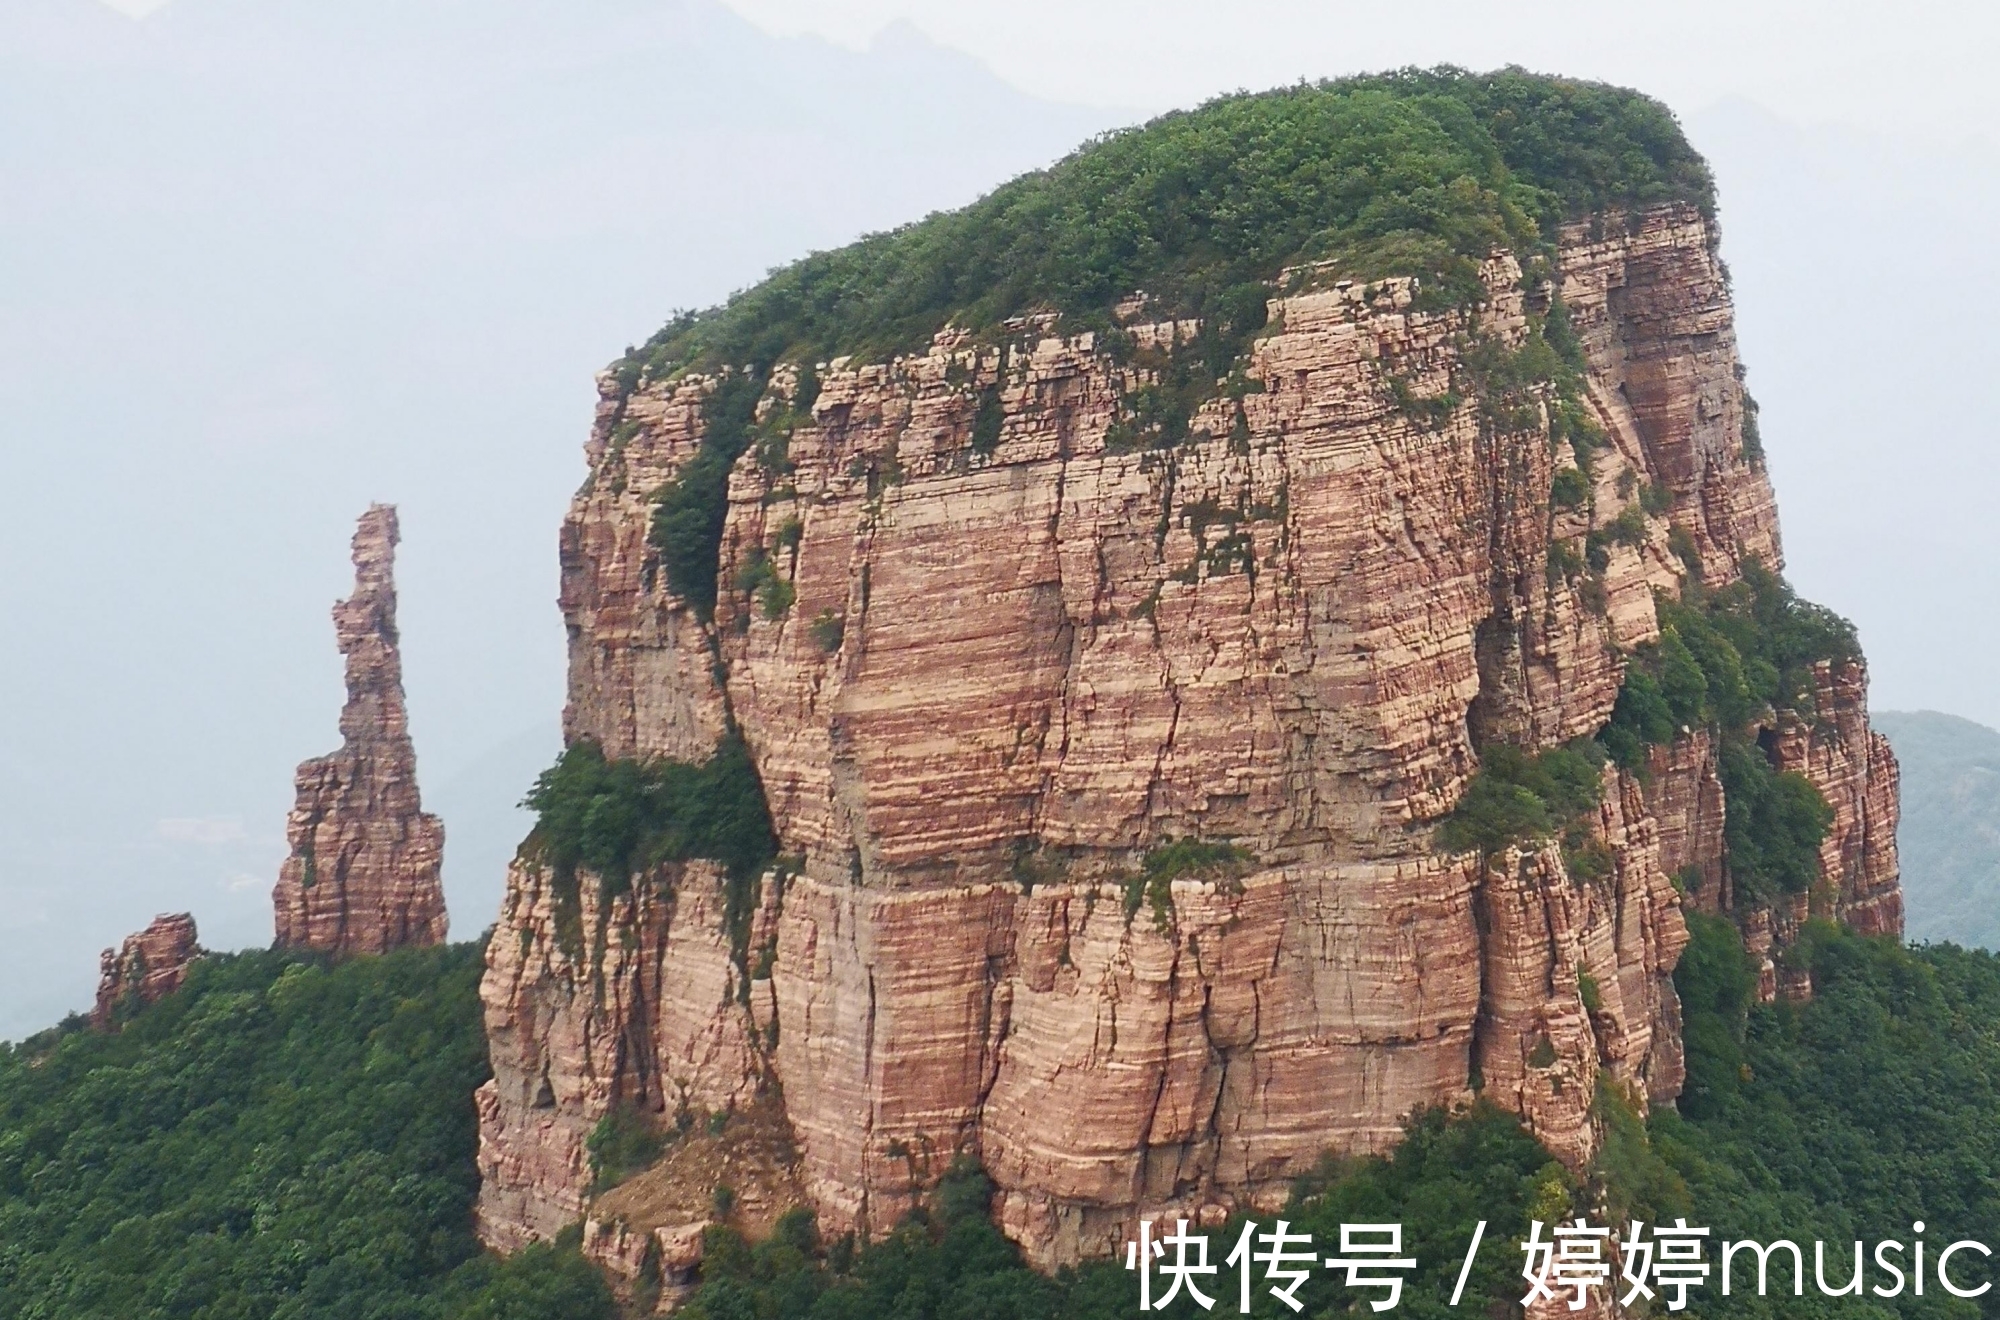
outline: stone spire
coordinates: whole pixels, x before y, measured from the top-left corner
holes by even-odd
[[[376,504],[361,516],[351,547],[357,576],[354,594],[333,609],[339,648],[346,658],[347,701],[339,721],[344,743],[338,752],[301,763],[296,776],[296,802],[287,824],[290,855],[283,864],[274,895],[277,946],[350,954],[378,954],[409,945],[434,945],[446,940],[448,921],[440,879],[443,828],[438,818],[421,810],[413,746],[409,736],[398,646],[393,559],[400,532],[394,506]]]

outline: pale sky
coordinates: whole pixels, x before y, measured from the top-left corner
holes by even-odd
[[[2000,91],[1992,72],[2000,49],[2000,18],[1991,6],[1930,0],[1859,4],[1846,0],[1681,0],[1673,4],[1617,5],[1595,0],[1544,0],[1531,4],[1470,0],[1420,0],[1392,5],[1335,0],[1016,0],[1001,4],[938,0],[727,0],[733,9],[776,35],[811,33],[854,47],[897,18],[910,21],[937,41],[974,53],[1010,82],[1039,96],[1082,103],[1163,109],[1239,88],[1260,88],[1335,73],[1447,62],[1480,69],[1511,63],[1640,87],[1688,113],[1729,97],[1747,97],[1796,122],[1842,122],[1902,129],[1921,126],[1953,139],[1990,133]]]
[[[2000,52],[2000,9],[1950,0],[1858,4],[1845,0],[1679,0],[1675,4],[1608,5],[1599,0],[1540,0],[1532,5],[1475,0],[1419,0],[1393,5],[1336,0],[1012,0],[1004,4],[940,0],[725,0],[729,7],[776,36],[811,34],[859,50],[891,23],[907,20],[936,41],[975,54],[1004,79],[1036,96],[1078,104],[1162,110],[1224,92],[1348,72],[1447,62],[1480,69],[1511,63],[1640,87],[1686,114],[1733,97],[1748,98],[1797,123],[1836,123],[1934,134],[1947,143],[1993,136],[2000,84],[1991,74]],[[142,17],[172,0],[102,0],[116,10]]]

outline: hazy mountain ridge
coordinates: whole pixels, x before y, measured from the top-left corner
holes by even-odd
[[[1934,711],[1881,711],[1873,713],[1873,724],[1892,740],[1903,774],[1903,813],[1899,836],[1909,938],[1917,940],[1948,941],[1970,947],[2000,948],[2000,732],[1966,719]]]

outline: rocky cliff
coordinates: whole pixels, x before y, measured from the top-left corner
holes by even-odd
[[[296,803],[286,824],[290,850],[274,893],[276,946],[341,954],[377,954],[408,945],[434,945],[445,941],[448,923],[440,875],[444,831],[438,818],[422,811],[402,685],[393,566],[399,530],[395,507],[377,504],[361,516],[351,545],[356,576],[355,593],[332,610],[339,648],[345,658],[347,698],[339,721],[344,745],[335,753],[303,762],[296,773]]]
[[[1683,1074],[1672,971],[1687,938],[1683,902],[1731,907],[1716,735],[1686,726],[1628,766],[1604,765],[1596,807],[1566,832],[1454,853],[1433,841],[1494,744],[1550,749],[1607,727],[1631,658],[1661,638],[1657,601],[1782,563],[1771,488],[1743,433],[1747,407],[1712,224],[1697,205],[1669,203],[1572,222],[1544,260],[1491,252],[1470,305],[1436,306],[1412,278],[1357,279],[1320,264],[1281,271],[1239,363],[1167,438],[1145,436],[1147,402],[1203,325],[1127,297],[1109,327],[1076,332],[1032,314],[979,334],[947,326],[920,352],[777,367],[753,381],[761,436],[729,469],[713,611],[674,587],[653,528],[655,495],[692,470],[743,368],[605,376],[586,482],[561,530],[562,606],[571,639],[567,736],[616,758],[700,762],[740,735],[763,781],[780,853],[745,898],[719,866],[695,860],[642,865],[628,882],[552,865],[532,841],[513,868],[483,987],[495,1078],[480,1094],[483,1235],[503,1248],[551,1235],[590,1206],[590,1135],[609,1113],[653,1115],[664,1125],[778,1096],[796,1142],[795,1178],[828,1230],[884,1230],[958,1154],[977,1156],[998,1184],[1002,1226],[1044,1265],[1111,1251],[1143,1212],[1218,1221],[1234,1206],[1274,1207],[1323,1150],[1381,1150],[1413,1109],[1492,1096],[1573,1166],[1594,1152],[1601,1076],[1641,1105],[1677,1095]],[[1802,770],[1833,808],[1820,886],[1774,905],[1782,923],[1814,910],[1874,930],[1897,930],[1894,761],[1866,728],[1864,671],[1824,666],[1813,721],[1771,708],[1757,718],[1775,770]],[[1563,386],[1519,369],[1561,323],[1576,367]]]
[[[90,1024],[97,1030],[115,1030],[123,1012],[157,1002],[179,988],[191,963],[202,954],[193,917],[186,913],[158,915],[145,930],[127,937],[118,950],[104,949],[100,961],[100,979]]]

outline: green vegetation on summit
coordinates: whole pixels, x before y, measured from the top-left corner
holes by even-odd
[[[1166,312],[1214,321],[1222,375],[1239,338],[1262,325],[1266,283],[1289,264],[1332,258],[1356,278],[1422,275],[1448,303],[1477,296],[1476,264],[1498,245],[1532,256],[1552,243],[1559,222],[1588,212],[1676,200],[1713,210],[1710,174],[1663,105],[1628,90],[1507,70],[1483,75],[1445,68],[1355,78],[1225,98],[1096,140],[1048,169],[1022,176],[967,207],[798,261],[718,308],[680,315],[620,365],[628,383],[681,370],[853,354],[876,357],[921,346],[947,322],[981,330],[1023,313],[1052,309],[1076,327],[1105,324],[1115,302],[1142,289]]]

